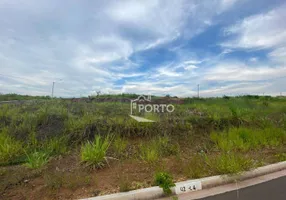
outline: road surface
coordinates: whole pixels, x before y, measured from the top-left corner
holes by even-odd
[[[250,179],[235,183],[224,185],[219,186],[207,189],[200,190],[195,192],[191,192],[183,194],[177,195],[177,198],[173,197],[167,197],[159,199],[161,200],[172,200],[176,199],[183,200],[286,200],[286,169],[281,171],[280,171]]]
[[[211,197],[201,198],[201,200],[233,200],[237,199],[242,200],[286,200],[286,176],[279,178],[266,182],[262,183],[252,186],[241,189],[239,191],[235,191],[227,192],[223,194],[216,195]]]

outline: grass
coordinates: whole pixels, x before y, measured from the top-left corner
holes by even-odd
[[[56,137],[49,140],[43,144],[43,149],[49,153],[51,155],[59,155],[64,154],[68,152],[68,141],[67,137],[61,136],[63,137]]]
[[[124,152],[126,149],[128,144],[128,140],[119,136],[117,138],[116,136],[113,142],[113,146],[114,150],[116,153],[116,154],[120,156],[124,154]]]
[[[254,165],[253,161],[250,159],[239,154],[231,153],[223,153],[211,158],[206,155],[205,154],[205,159],[206,163],[213,172],[217,174],[236,174],[250,169],[255,166]]]
[[[18,157],[20,156],[23,151],[21,142],[16,140],[8,135],[7,130],[8,129],[3,129],[0,134],[0,165],[7,165],[17,161]]]
[[[197,155],[193,155],[187,162],[181,164],[184,165],[183,171],[184,175],[188,177],[188,178],[192,178],[194,179],[206,176],[209,172],[209,171],[207,168],[206,162],[205,161],[204,156],[196,154]]]
[[[98,167],[103,167],[105,162],[107,162],[107,156],[106,158],[107,150],[108,150],[111,143],[111,137],[109,136],[107,136],[104,138],[98,135],[94,138],[96,139],[92,142],[88,142],[82,146],[81,151],[81,161],[87,164],[88,165],[90,165]]]
[[[29,168],[34,169],[42,168],[45,164],[47,164],[49,160],[49,157],[48,153],[42,152],[35,152],[27,154],[27,159],[25,164],[24,165]]]
[[[140,155],[141,159],[149,163],[153,163],[159,160],[160,158],[172,155],[177,155],[179,152],[179,145],[176,143],[172,143],[169,137],[167,136],[159,136],[161,137],[156,137],[151,141],[149,143],[145,144],[142,143],[140,147]]]
[[[141,143],[140,150],[140,158],[148,163],[154,163],[158,161],[160,157],[160,155],[158,147],[153,143],[151,144],[146,144],[148,145],[142,144]]]
[[[255,149],[260,149],[264,147],[273,148],[280,146],[285,143],[286,139],[286,132],[282,129],[274,127],[264,128],[266,129],[259,129],[247,128],[241,127],[243,128],[231,128],[230,130],[220,133],[215,132],[211,133],[211,139],[217,146],[220,149],[227,152],[233,150],[247,151]]]
[[[90,184],[94,187],[93,179],[97,176],[101,177],[107,171],[114,172],[119,162],[124,166],[125,174],[129,179],[125,181],[110,177],[107,179],[113,183],[97,184],[102,193],[113,191],[115,187],[122,191],[149,186],[153,183],[152,171],[170,171],[176,180],[183,178],[198,178],[218,174],[236,173],[256,167],[256,163],[268,163],[285,160],[285,153],[286,138],[285,134],[286,120],[286,98],[279,98],[254,96],[240,97],[208,98],[193,98],[185,99],[185,104],[176,104],[174,113],[151,114],[154,119],[158,119],[156,123],[139,123],[129,117],[130,102],[123,103],[115,102],[104,102],[105,98],[112,101],[113,95],[94,97],[99,101],[79,102],[73,102],[69,100],[53,99],[46,101],[29,102],[18,104],[0,104],[0,165],[26,164],[12,167],[21,167],[28,171],[42,171],[40,178],[44,178],[48,188],[68,188],[72,189],[85,188]],[[45,175],[57,166],[61,166],[65,170],[77,168],[82,171],[86,170],[90,171],[90,182],[84,178],[77,185],[75,180],[79,178],[68,172],[57,172],[56,176]],[[101,169],[96,169],[94,174],[90,170],[94,168],[102,168],[106,165],[109,154],[119,159],[109,163],[111,168]],[[114,99],[120,100],[135,97],[131,95],[117,95]],[[1,177],[8,179],[10,171],[8,169]],[[138,183],[138,187],[134,184],[144,178],[144,184]],[[116,137],[107,136],[114,132]],[[44,167],[51,159],[48,167]],[[260,157],[261,152],[266,156]],[[53,159],[56,155],[63,155]],[[110,185],[105,188],[101,185]],[[82,162],[85,165],[77,165]],[[93,168],[85,168],[86,165]],[[42,170],[30,170],[29,168]],[[10,169],[9,165],[4,168]]]

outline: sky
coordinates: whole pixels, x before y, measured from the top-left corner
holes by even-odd
[[[107,1],[95,0],[71,0],[67,1],[51,0],[0,0],[0,93],[13,93],[35,95],[51,95],[52,83],[55,82],[54,95],[64,97],[75,97],[93,95],[98,91],[104,94],[114,94],[129,93],[178,96],[179,97],[196,96],[198,83],[200,87],[200,95],[204,97],[251,94],[260,95],[275,95],[286,94],[286,2],[282,0],[129,0],[111,0]]]

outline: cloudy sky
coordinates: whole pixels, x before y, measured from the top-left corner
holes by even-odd
[[[64,97],[89,95],[99,91],[103,93],[129,93],[165,95],[190,96],[196,95],[197,85],[200,84],[202,96],[212,96],[250,94],[269,94],[273,95],[286,94],[286,5],[285,0],[132,0],[112,1],[90,0],[71,0],[67,1],[51,0],[0,0],[0,93],[14,93],[38,95],[51,95],[52,81],[55,81],[55,95]]]

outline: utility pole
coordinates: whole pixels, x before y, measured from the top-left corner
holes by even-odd
[[[53,99],[54,91],[54,86],[55,82],[53,80],[52,91],[52,97]]]
[[[197,91],[198,99],[200,97],[199,93],[200,87],[199,83],[197,86],[198,87]]]

